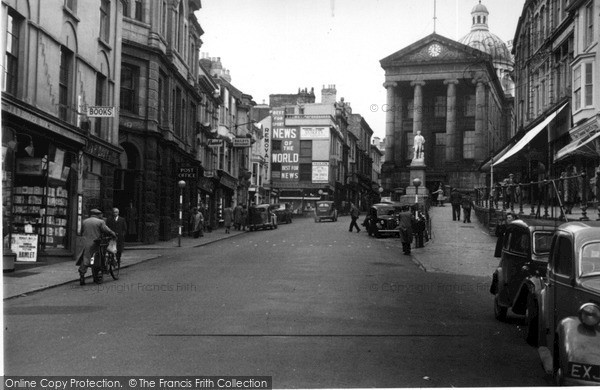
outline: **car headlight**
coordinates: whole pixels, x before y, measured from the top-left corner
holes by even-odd
[[[600,322],[600,307],[593,303],[585,303],[579,308],[578,316],[581,322],[586,326],[593,327],[597,326]]]

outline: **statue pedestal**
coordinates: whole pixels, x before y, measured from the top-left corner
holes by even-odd
[[[410,171],[410,178],[409,185],[406,189],[405,195],[402,196],[404,202],[413,204],[418,202],[418,198],[422,198],[429,195],[429,190],[425,187],[426,181],[426,166],[423,157],[419,159],[413,159],[409,167]],[[419,178],[421,180],[421,184],[417,189],[412,183],[415,178]]]

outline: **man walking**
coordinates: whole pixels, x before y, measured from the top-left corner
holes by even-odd
[[[97,209],[92,209],[90,212],[90,217],[86,219],[82,222],[82,231],[81,242],[77,249],[77,259],[76,263],[79,267],[80,285],[85,285],[85,275],[87,271],[87,268],[91,266],[91,260],[93,255],[98,251],[101,238],[104,233],[116,238],[116,234],[107,226],[105,221],[101,218],[102,212]],[[102,273],[98,272],[101,267],[94,267],[93,270],[94,282],[98,284],[102,283]]]
[[[360,233],[360,229],[357,223],[357,219],[358,219],[360,215],[360,211],[359,210],[355,205],[354,203],[351,203],[351,211],[350,209],[351,222],[349,228],[349,232],[352,232],[354,227],[356,227],[357,233]]]
[[[451,193],[449,198],[452,208],[452,213],[453,221],[460,221],[460,210],[461,206],[462,198],[461,194],[454,188]]]
[[[113,208],[113,214],[107,221],[107,225],[117,236],[117,247],[116,258],[120,263],[122,253],[124,248],[124,243],[125,237],[127,230],[127,223],[125,219],[119,215],[119,208]]]
[[[467,194],[466,194],[462,196],[462,207],[464,219],[463,218],[463,223],[471,223],[471,212],[472,204],[471,197]]]
[[[411,247],[413,236],[413,229],[414,219],[413,215],[406,205],[399,214],[399,229],[400,237],[403,249],[403,253],[406,255],[411,255]]]

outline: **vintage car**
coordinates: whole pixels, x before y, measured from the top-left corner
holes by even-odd
[[[338,214],[337,210],[333,201],[317,201],[315,206],[314,213],[314,218],[315,222],[320,222],[324,220],[328,220],[336,222],[338,218]]]
[[[540,309],[538,334],[540,347],[538,351],[546,372],[553,375],[556,384],[574,385],[578,386],[585,385],[600,386],[600,221],[591,222],[569,222],[562,225],[556,230],[552,240],[547,273],[543,289],[537,297]]]
[[[494,313],[497,320],[505,321],[510,308],[514,314],[526,315],[526,321],[535,321],[537,317],[537,311],[528,311],[528,304],[542,288],[543,283],[542,279],[546,273],[552,235],[556,228],[556,221],[530,220],[516,220],[509,223],[503,235],[498,238],[499,242],[496,248],[495,257],[500,257],[499,265],[492,275],[492,284],[489,291],[494,295]],[[536,336],[532,333],[525,336],[528,341],[533,344]]]
[[[365,219],[363,222],[369,236],[374,236],[378,238],[385,235],[388,236],[399,236],[399,221],[398,214],[400,211],[400,207],[390,203],[378,203],[371,206]]]
[[[268,204],[261,204],[259,205],[250,206],[248,210],[248,227],[250,231],[261,229],[277,229],[277,218],[275,214],[272,210],[272,205]]]
[[[285,223],[287,224],[292,223],[292,211],[290,206],[287,202],[283,204],[272,204],[272,210],[275,214],[277,217],[278,224]]]

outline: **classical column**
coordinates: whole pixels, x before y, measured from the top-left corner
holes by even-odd
[[[411,84],[414,88],[414,92],[413,109],[414,110],[413,117],[413,135],[416,135],[417,131],[422,131],[423,105],[423,101],[422,88],[425,84],[425,82],[421,80],[411,82]]]
[[[458,135],[456,129],[456,114],[457,110],[456,95],[456,86],[459,80],[453,79],[449,80],[445,80],[444,83],[447,87],[447,102],[446,125],[446,162],[452,162],[457,160]]]
[[[387,90],[387,107],[385,107],[386,115],[386,140],[385,157],[385,161],[393,162],[395,161],[394,154],[394,146],[395,142],[394,138],[395,122],[395,88],[398,84],[395,82],[391,82],[387,81],[383,85]]]
[[[394,130],[395,134],[394,139],[394,150],[395,164],[399,166],[404,162],[405,156],[404,147],[405,149],[405,139],[404,141],[402,126],[403,128],[403,112],[402,108],[404,104],[403,97],[400,91],[400,88],[396,88],[395,101],[395,105],[393,110],[395,117]]]
[[[476,85],[475,129],[475,135],[474,139],[475,147],[475,160],[483,160],[486,156],[486,145],[484,145],[485,117],[485,84],[486,80],[480,78],[473,81]]]

